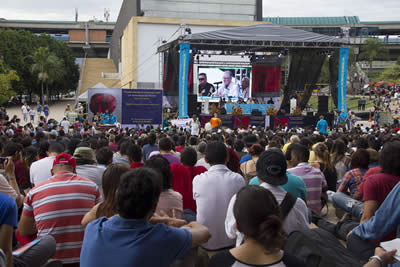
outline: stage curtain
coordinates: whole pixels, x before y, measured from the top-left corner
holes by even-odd
[[[284,89],[284,95],[281,106],[280,111],[282,113],[289,113],[290,107],[290,98],[297,95],[296,94],[297,91],[304,91],[305,85],[310,84],[306,87],[309,89],[305,93],[303,98],[298,104],[301,108],[305,107],[309,99],[321,72],[322,66],[326,56],[319,51],[312,49],[294,49],[290,50],[291,62],[289,74],[288,83]]]

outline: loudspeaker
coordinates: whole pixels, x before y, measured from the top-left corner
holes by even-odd
[[[328,113],[329,105],[328,107],[329,96],[318,96],[318,113],[322,114],[327,113]]]
[[[191,116],[195,114],[197,115],[200,115],[201,113],[201,103],[199,102],[197,102],[197,95],[188,95],[188,113],[189,117],[193,117]]]

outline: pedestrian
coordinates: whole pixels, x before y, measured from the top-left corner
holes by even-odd
[[[33,124],[34,120],[35,114],[35,111],[32,107],[29,112],[30,118],[30,120]]]
[[[22,106],[21,108],[23,115],[24,121],[27,122],[28,120],[28,111],[29,113],[28,108],[26,101]]]
[[[49,108],[47,103],[46,103],[43,108],[44,114],[47,121],[49,114]]]
[[[38,117],[38,121],[40,121],[41,114],[42,110],[42,106],[38,100],[37,105],[37,107],[36,108]]]

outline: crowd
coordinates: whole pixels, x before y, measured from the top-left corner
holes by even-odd
[[[349,131],[333,129],[327,132],[328,125],[322,117],[316,128],[271,130],[258,127],[228,129],[220,126],[221,122],[217,117],[203,129],[195,116],[185,129],[172,126],[167,128],[99,129],[80,118],[73,124],[41,117],[36,127],[31,123],[23,124],[18,117],[9,118],[5,109],[0,111],[1,128],[0,133],[1,170],[0,181],[0,266],[211,266],[382,266],[395,263],[395,251],[385,251],[379,243],[396,239],[400,216],[397,204],[400,199],[400,152],[399,125],[362,129],[356,126]],[[313,241],[327,244],[314,249],[306,249],[308,245],[300,240],[314,236],[313,232],[321,235]],[[325,219],[329,208],[335,207],[339,222],[335,224]],[[341,244],[338,239],[346,241],[346,248]]]

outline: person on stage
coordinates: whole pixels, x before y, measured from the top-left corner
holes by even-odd
[[[316,126],[318,130],[319,133],[322,134],[326,134],[327,132],[328,124],[326,120],[325,121],[324,116],[321,115],[319,120]]]
[[[110,120],[110,115],[109,110],[105,110],[105,112],[101,117],[101,122],[99,123],[104,124],[109,124]]]
[[[204,73],[200,73],[199,76],[199,96],[205,96],[210,97],[215,91],[215,87],[211,84],[207,82],[207,75]]]
[[[249,78],[247,77],[243,77],[242,82],[241,80],[241,84],[240,97],[244,99],[248,99],[249,97],[249,90],[250,92],[249,85]]]
[[[217,91],[215,96],[220,97],[226,97],[224,98],[235,97],[235,98],[239,97],[239,88],[236,84],[232,82],[232,77],[233,79],[232,73],[229,71],[225,71],[223,77],[223,84]]]
[[[109,123],[108,124],[114,125],[116,123],[117,117],[112,113],[114,112],[110,112],[109,119]]]

